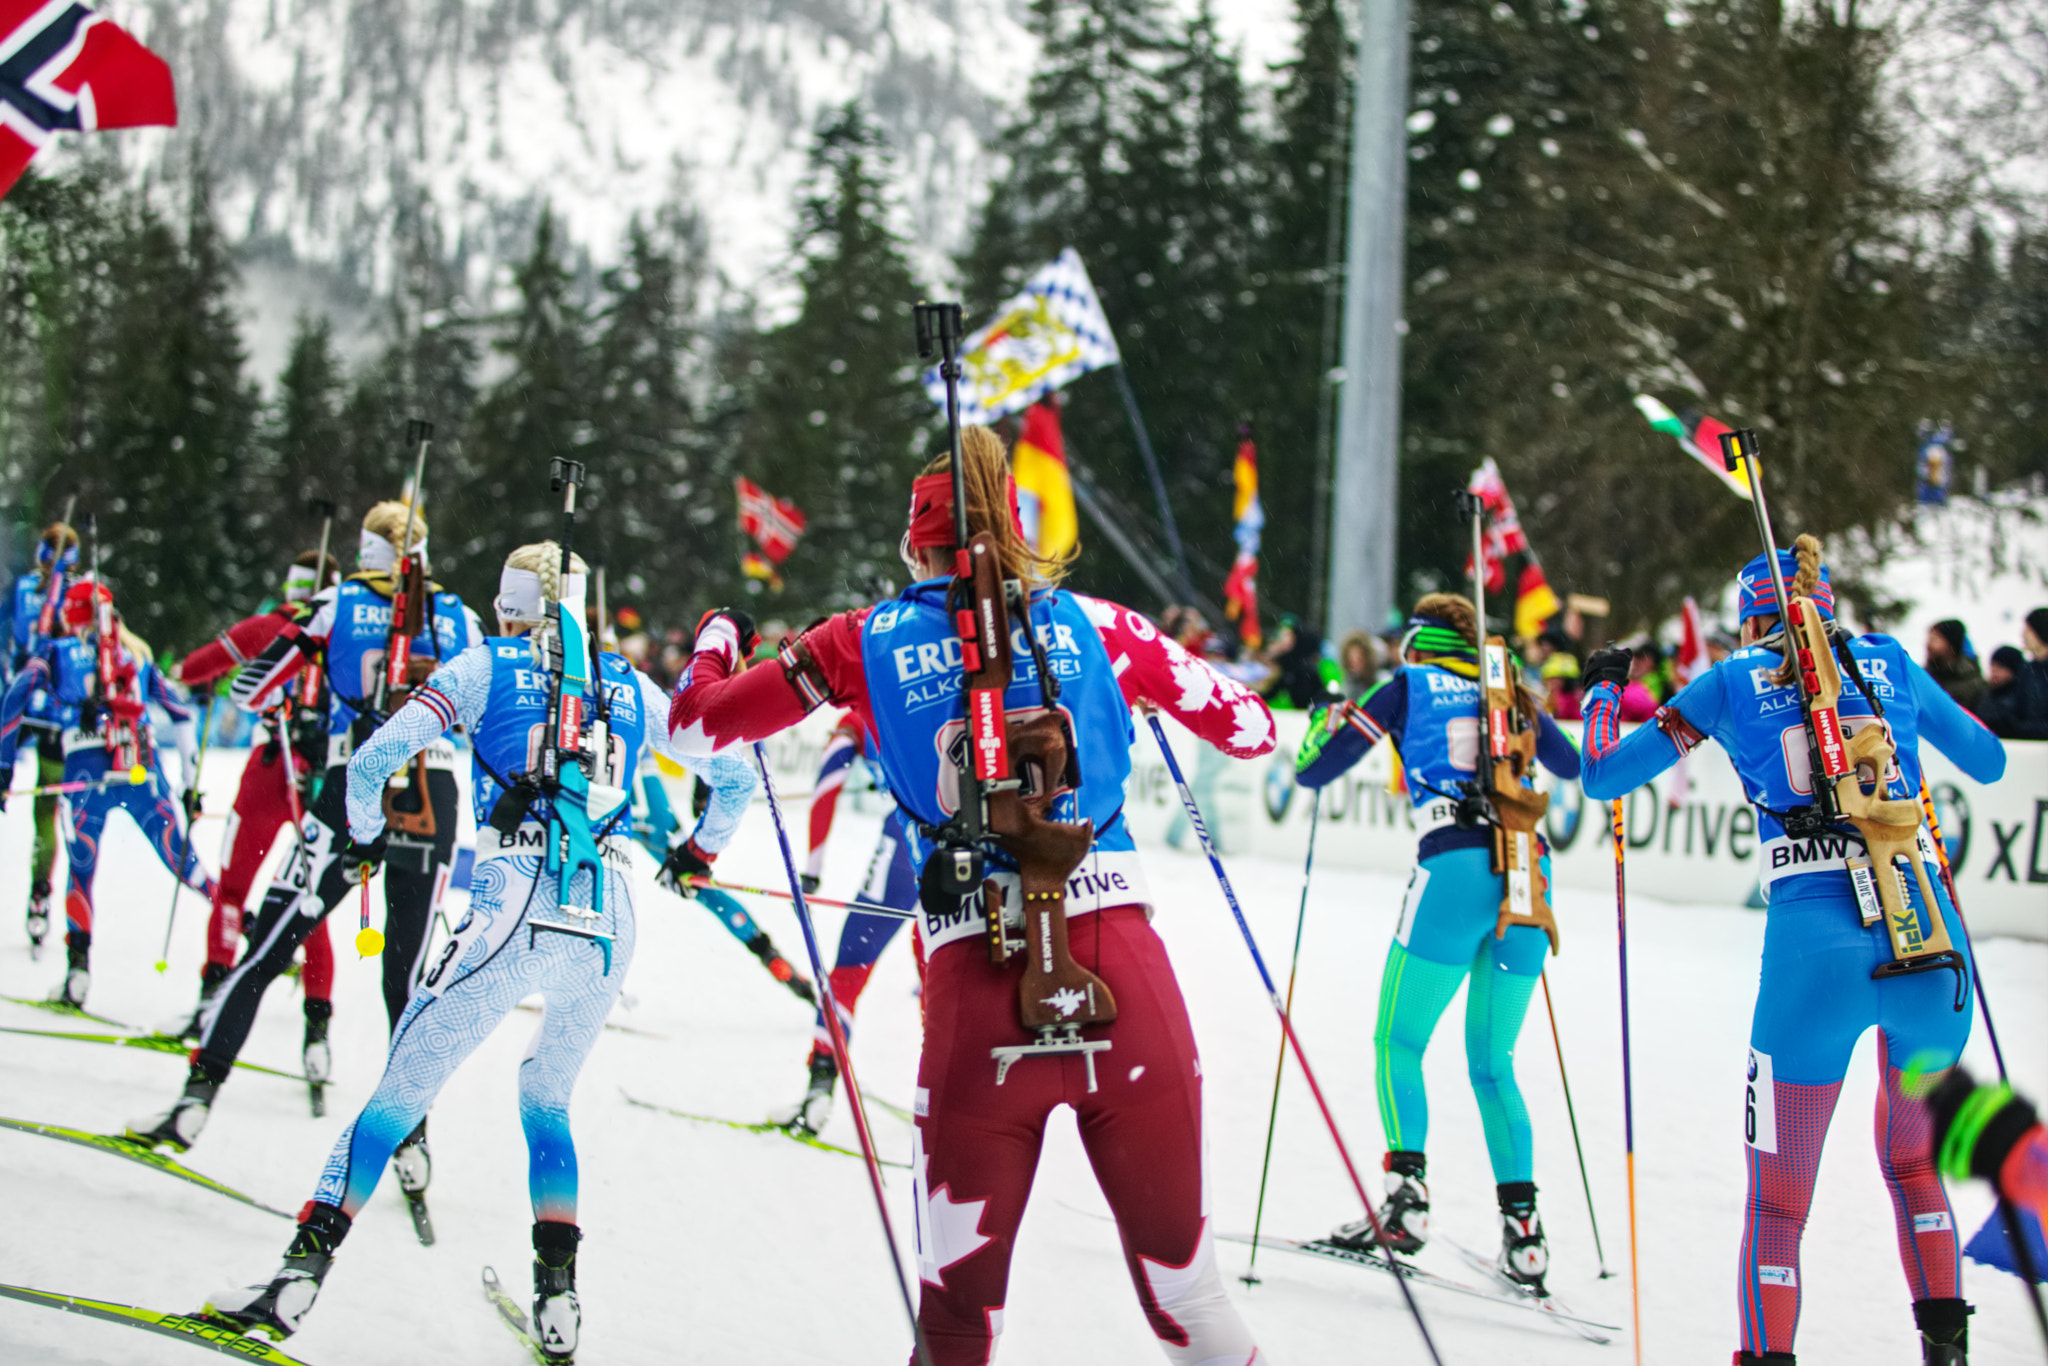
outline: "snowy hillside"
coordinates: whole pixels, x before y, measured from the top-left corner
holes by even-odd
[[[581,1278],[589,1366],[900,1364],[908,1348],[861,1167],[844,1157],[629,1107],[620,1094],[749,1121],[800,1093],[809,1017],[707,914],[656,890],[643,860],[636,883],[643,932],[619,1021],[652,1034],[607,1033],[584,1073],[574,1107],[583,1179]],[[1739,910],[1637,903],[1630,917],[1646,1360],[1725,1362],[1735,1341],[1734,1272],[1742,1203],[1741,1069],[1764,918]],[[513,1076],[535,1018],[515,1014],[457,1075],[434,1109],[436,1247],[419,1247],[388,1181],[358,1221],[307,1329],[288,1348],[314,1366],[514,1366],[524,1358],[476,1288],[484,1262],[524,1296],[529,1219]],[[290,1232],[287,1223],[107,1156],[0,1131],[0,1280],[170,1309],[271,1270]],[[1547,1027],[1533,1010],[1517,1063],[1536,1131],[1537,1167],[1559,1293],[1582,1312],[1625,1326],[1629,1314],[1613,904],[1604,896],[1564,891],[1558,909],[1568,948],[1550,973],[1609,1266],[1624,1274],[1600,1281]],[[1205,862],[1156,850],[1146,860],[1204,1059],[1212,1216],[1225,1232],[1251,1224],[1278,1031]],[[1069,1114],[1052,1122],[1012,1281],[1003,1366],[1130,1366],[1163,1360],[1145,1327]],[[1808,1234],[1800,1360],[1808,1366],[1907,1366],[1919,1360],[1868,1130],[1875,1061],[1867,1038],[1847,1081]],[[341,954],[330,1117],[311,1120],[297,1085],[247,1073],[235,1077],[188,1164],[282,1208],[296,1208],[379,1068],[384,1031],[376,968]],[[1301,1034],[1356,1152],[1370,1163],[1381,1149],[1371,1092],[1372,1000],[1403,884],[1398,876],[1317,870],[1297,999]],[[1265,1354],[1281,1366],[1424,1359],[1391,1285],[1350,1269],[1265,1252],[1255,1290],[1237,1284],[1246,1249],[1225,1245],[1219,1258]],[[199,921],[189,900],[167,978],[151,971],[171,885],[130,828],[115,821],[103,865],[93,1006],[122,1021],[153,1022],[189,1002],[199,960]],[[171,1099],[181,1074],[176,1058],[0,1034],[0,1113],[103,1130]],[[1493,1194],[1453,1007],[1430,1054],[1432,1183],[1439,1229],[1481,1248],[1494,1242]],[[1423,1290],[1420,1301],[1450,1365],[1626,1363],[1627,1337],[1598,1347],[1512,1310]],[[1267,1228],[1315,1235],[1357,1209],[1297,1074],[1290,1071],[1280,1110]],[[191,1347],[0,1300],[0,1359],[74,1366],[198,1366]],[[856,1053],[865,1085],[900,1106],[914,1091],[918,1022],[911,958],[899,943],[883,959],[861,1007]],[[2048,1091],[2048,947],[2000,941],[1982,962],[2020,1085]],[[18,802],[0,821],[0,995],[41,995],[58,969],[29,961],[19,928],[29,814]],[[1974,1363],[2007,1366],[2040,1359],[2015,1280],[1966,1265]],[[1229,867],[1268,958],[1285,970],[1300,868],[1235,858]],[[300,1005],[284,983],[268,999],[245,1056],[275,1066],[296,1058]],[[834,833],[826,892],[845,895],[865,866],[877,818],[844,811]],[[720,873],[773,885],[781,876],[765,811],[754,812]],[[873,1119],[886,1156],[908,1156],[908,1127],[880,1111]],[[754,907],[785,951],[800,944],[786,905]],[[224,806],[240,756],[209,761],[206,788]],[[45,1029],[62,1023],[42,1012],[0,1003],[0,1025]],[[1974,1232],[1989,1206],[1976,1188],[1956,1193],[1959,1227]],[[898,1231],[911,1228],[907,1180],[890,1172]],[[843,1106],[826,1137],[854,1143]],[[1460,1275],[1460,1265],[1434,1247],[1423,1262]],[[1968,1061],[1990,1069],[1980,1028]]]
[[[1865,583],[1909,606],[1902,616],[1887,627],[1918,656],[1933,622],[1951,617],[1963,620],[1982,661],[1999,645],[2019,645],[2022,622],[2028,611],[2048,605],[2048,497],[2015,493],[1983,500],[1958,498],[1945,507],[1915,507],[1906,520],[1872,540],[1860,540],[1845,547],[1844,564],[1869,566],[1858,573]]]

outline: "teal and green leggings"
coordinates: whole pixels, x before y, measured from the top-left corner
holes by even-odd
[[[1531,1126],[1513,1071],[1514,1047],[1548,950],[1547,936],[1539,929],[1519,925],[1497,940],[1494,933],[1503,893],[1503,877],[1491,871],[1490,850],[1471,848],[1448,851],[1420,861],[1415,869],[1384,972],[1374,1035],[1377,1102],[1389,1150],[1425,1152],[1429,1115],[1421,1061],[1436,1025],[1469,973],[1465,1036],[1468,1067],[1497,1184],[1533,1180]]]

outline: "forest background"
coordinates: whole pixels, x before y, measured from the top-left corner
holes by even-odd
[[[163,650],[187,648],[251,609],[317,534],[306,499],[336,500],[348,552],[353,518],[408,478],[407,417],[436,423],[426,502],[437,577],[482,606],[506,550],[557,529],[544,479],[550,455],[585,460],[591,477],[578,542],[606,565],[614,599],[669,627],[729,600],[793,623],[894,590],[908,479],[944,437],[911,353],[910,303],[957,293],[974,323],[1065,245],[1080,250],[1115,328],[1200,588],[1218,599],[1231,556],[1232,456],[1244,427],[1258,444],[1268,525],[1260,588],[1268,612],[1319,616],[1323,545],[1316,531],[1338,384],[1330,313],[1340,293],[1352,43],[1346,3],[1296,0],[1297,55],[1249,80],[1210,12],[1149,0],[1034,0],[1028,24],[1041,50],[997,144],[1001,166],[948,278],[923,278],[904,228],[896,154],[858,103],[818,124],[781,286],[794,286],[794,313],[712,294],[702,220],[686,198],[635,220],[603,269],[544,212],[509,287],[487,305],[466,295],[430,212],[404,215],[406,246],[371,355],[346,363],[325,317],[302,316],[283,371],[258,386],[234,300],[237,272],[204,173],[142,181],[96,152],[55,176],[29,175],[0,209],[0,494],[14,520],[13,553],[70,499],[98,516],[108,575],[134,625]],[[1832,535],[1893,520],[1912,501],[1915,434],[1927,420],[1955,424],[1960,487],[1999,488],[2048,476],[2048,231],[2040,189],[2009,173],[2048,136],[2048,21],[2024,4],[1837,0],[1412,0],[1400,559],[1404,596],[1457,580],[1463,556],[1449,495],[1483,457],[1496,458],[1554,585],[1613,598],[1617,629],[1651,624],[1754,553],[1749,512],[1642,422],[1634,393],[1765,431],[1779,528]],[[1121,525],[1156,557],[1166,538],[1114,379],[1096,374],[1065,391],[1068,454]],[[742,577],[734,475],[795,501],[810,519],[778,592]],[[1162,606],[1086,524],[1077,585],[1151,610]]]

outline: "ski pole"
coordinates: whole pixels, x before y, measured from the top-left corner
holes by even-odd
[[[1626,938],[1625,830],[1623,801],[1617,797],[1610,805],[1615,867],[1624,1098],[1625,1158],[1629,1216],[1630,1270],[1634,1355],[1637,1366],[1642,1363],[1642,1344],[1637,1211],[1633,1127],[1632,1072]]]
[[[198,815],[196,807],[187,812],[183,846],[174,874],[174,882],[163,947],[154,966],[157,973],[161,974],[167,971],[169,949],[175,924],[180,894],[184,884],[184,868],[191,856],[194,826]],[[187,786],[187,791],[196,793],[209,738],[215,698],[208,693],[199,733],[197,754]]]
[[[894,917],[900,919],[915,920],[919,914],[914,910],[906,910],[865,902],[852,902],[825,898],[806,893],[803,900],[810,905]],[[775,889],[748,886],[705,877],[692,875],[681,879],[690,886],[769,897],[784,900],[795,900],[791,893]]]
[[[1600,1266],[1598,1279],[1611,1278],[1613,1274],[1605,1264],[1604,1249],[1599,1233],[1597,1219],[1566,1069],[1546,971],[1540,978],[1559,1068],[1566,1106],[1587,1204],[1592,1233]]]
[[[1157,716],[1148,714],[1148,721],[1184,807],[1252,957],[1270,1001],[1281,1022],[1284,1042],[1292,1047],[1294,1055],[1329,1130],[1347,1174],[1363,1205],[1377,1242],[1385,1242],[1380,1221],[1335,1120],[1334,1115],[1300,1045],[1286,1007],[1270,973],[1216,851],[1205,822]],[[1396,1260],[1390,1255],[1386,1264],[1417,1327],[1432,1362],[1442,1366],[1442,1360],[1409,1285]]]
[[[142,786],[149,781],[149,773],[146,767],[139,764],[122,773],[97,780],[84,780],[63,782],[7,792],[4,796],[11,798],[72,793],[122,785]]]
[[[1920,782],[1920,798],[1937,854],[1943,882],[1955,911],[1971,970],[1971,978],[2001,1081],[2007,1081],[2007,1071],[1987,999],[1984,994],[1973,942],[1961,908],[1952,869],[1929,788],[1923,775]],[[2039,1274],[2024,1227],[2012,1202],[2000,1194],[1997,1204],[2017,1264],[2028,1289],[2031,1305],[2044,1342],[2048,1344],[2048,1306],[2044,1306],[2039,1280]]]
[[[1246,1271],[1239,1279],[1249,1286],[1261,1283],[1254,1273],[1277,1120],[1277,1109],[1287,1049],[1287,1037],[1284,1030],[1279,1045],[1269,1117],[1269,1124],[1254,1220],[1251,1252]],[[1290,1017],[1305,926],[1305,915],[1319,819],[1321,788],[1314,789],[1310,826],[1284,1012]]]
[[[863,1158],[866,1164],[892,1266],[911,1329],[916,1360],[924,1366],[931,1366],[931,1356],[919,1325],[917,1309],[903,1267],[888,1208],[881,1168],[867,1120],[848,1045],[805,896],[769,768],[765,746],[757,740],[754,749],[766,801],[772,817],[791,892],[828,1030],[847,1088]]]

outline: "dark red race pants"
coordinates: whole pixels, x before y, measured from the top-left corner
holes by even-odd
[[[1073,1107],[1093,1170],[1114,1212],[1142,1309],[1174,1366],[1247,1366],[1257,1355],[1253,1340],[1224,1291],[1203,1206],[1201,1070],[1186,1012],[1167,954],[1140,908],[1124,907],[1073,920],[1071,951],[1108,984],[1120,1011],[1113,1025],[1085,1030],[1085,1037],[1110,1039],[1112,1049],[1095,1055],[1098,1090],[1089,1092],[1086,1066],[1080,1055],[1023,1058],[997,1087],[992,1047],[1030,1041],[1018,1022],[1019,965],[993,967],[980,939],[945,945],[928,963],[924,988],[925,1031],[917,1101],[916,1151],[917,1253],[922,1285],[920,1321],[934,1366],[980,1366],[991,1359],[1002,1324],[1013,1241],[1029,1197],[1048,1115],[1059,1104]]]
[[[288,748],[274,741],[252,747],[231,812],[226,840],[228,851],[218,880],[208,925],[207,963],[225,968],[234,965],[241,947],[246,902],[253,882],[279,832],[292,825],[301,800],[290,788],[284,758]],[[328,1000],[331,996],[334,962],[325,919],[317,922],[303,945],[305,963],[300,982],[308,1000]],[[298,775],[302,780],[308,767],[298,759]]]

